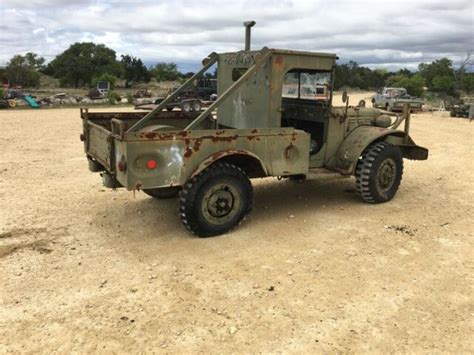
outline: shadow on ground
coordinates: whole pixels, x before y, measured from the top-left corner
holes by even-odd
[[[350,179],[318,180],[309,180],[303,183],[295,183],[291,181],[271,178],[262,180],[254,180],[254,208],[241,229],[253,224],[272,223],[292,215],[302,215],[307,212],[316,213],[323,207],[327,210],[338,209],[337,213],[341,209],[359,206],[363,204],[361,200],[355,192],[354,181]],[[140,238],[179,239],[188,238],[192,235],[185,230],[180,221],[177,199],[158,200],[139,193],[135,199],[123,191],[123,197],[117,200],[107,199],[106,204],[100,204],[100,210],[95,210],[92,219],[92,223],[105,234],[112,234],[126,231],[128,236],[134,239]]]

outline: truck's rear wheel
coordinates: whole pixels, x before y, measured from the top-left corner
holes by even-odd
[[[186,112],[190,112],[192,108],[191,102],[189,101],[183,101],[180,106],[182,111]]]
[[[372,203],[380,203],[388,201],[392,199],[396,193],[400,184],[403,172],[403,160],[400,149],[396,146],[385,142],[378,142],[367,147],[358,163],[356,170],[356,183],[358,192],[365,202]]]
[[[167,199],[175,197],[178,195],[181,188],[177,186],[160,188],[149,189],[143,190],[144,193],[152,197],[159,199]]]
[[[201,111],[202,106],[200,101],[196,100],[195,100],[192,105],[192,109],[194,112],[198,112]]]
[[[227,232],[239,224],[247,214],[251,211],[253,202],[253,191],[252,186],[248,177],[243,170],[236,166],[228,163],[215,163],[185,184],[180,192],[179,203],[180,214],[183,225],[191,232],[201,237],[207,237],[222,234]]]

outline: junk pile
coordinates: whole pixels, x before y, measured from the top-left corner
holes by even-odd
[[[40,97],[27,92],[22,91],[19,89],[9,89],[4,92],[3,97],[0,97],[0,109],[5,108],[12,108],[26,106],[33,108],[61,106],[76,105],[96,105],[119,104],[124,104],[128,103],[126,98],[123,98],[118,94],[109,95],[105,96],[94,93],[85,96],[68,94],[66,93],[58,93],[53,95]]]

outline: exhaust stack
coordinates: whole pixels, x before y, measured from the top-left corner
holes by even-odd
[[[245,34],[245,50],[248,51],[250,50],[251,44],[251,27],[252,27],[257,23],[254,21],[247,21],[242,24],[244,25],[246,29]]]

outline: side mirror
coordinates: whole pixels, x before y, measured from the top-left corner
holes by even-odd
[[[342,102],[345,103],[346,103],[346,102],[348,98],[347,91],[344,90],[342,94]]]

